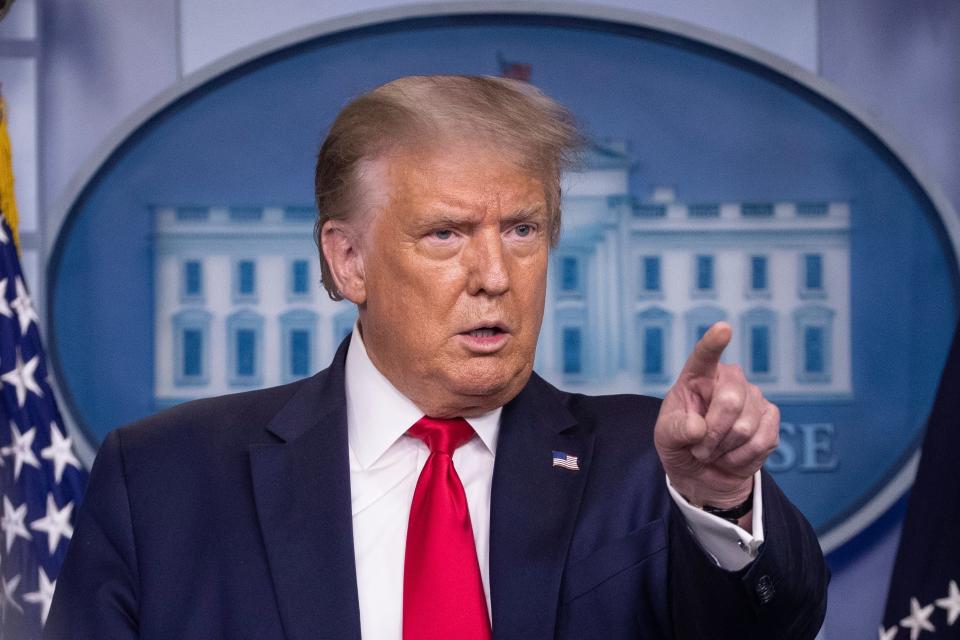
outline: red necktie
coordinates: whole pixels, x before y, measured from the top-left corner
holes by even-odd
[[[490,640],[491,632],[472,528],[464,488],[454,468],[451,457],[456,448],[465,443],[475,434],[472,428],[463,418],[439,419],[423,417],[407,433],[424,441],[431,452],[417,482],[411,508],[405,554],[403,616],[403,640],[455,639],[460,640]]]

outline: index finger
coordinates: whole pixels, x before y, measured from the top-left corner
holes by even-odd
[[[693,352],[687,360],[682,371],[681,376],[713,379],[722,354],[732,338],[732,328],[728,323],[721,321],[713,324],[695,345]]]

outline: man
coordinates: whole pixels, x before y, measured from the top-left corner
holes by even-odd
[[[359,322],[326,371],[292,385],[185,404],[111,434],[101,448],[47,623],[51,637],[116,638],[490,638],[512,638],[813,638],[824,616],[827,574],[814,533],[760,467],[778,440],[778,412],[736,368],[718,362],[732,331],[720,323],[706,333],[663,402],[638,396],[590,397],[560,392],[531,372],[546,294],[549,251],[559,234],[560,173],[578,140],[568,113],[527,84],[486,77],[401,78],[360,97],[341,111],[319,153],[316,180],[323,282],[332,296],[358,305]]]

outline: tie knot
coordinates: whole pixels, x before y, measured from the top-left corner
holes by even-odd
[[[408,430],[408,434],[425,442],[432,453],[443,453],[450,455],[460,446],[470,440],[475,433],[472,427],[462,418],[442,419],[425,416],[419,420]]]

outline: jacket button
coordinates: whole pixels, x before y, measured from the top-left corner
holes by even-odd
[[[762,604],[767,604],[772,600],[775,594],[775,587],[773,581],[769,575],[763,575],[758,580],[755,586],[755,591],[758,598]]]

